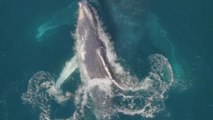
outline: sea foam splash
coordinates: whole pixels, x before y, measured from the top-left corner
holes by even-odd
[[[150,62],[150,70],[149,74],[144,80],[140,80],[140,79],[134,76],[130,75],[130,72],[126,70],[122,67],[118,61],[118,57],[114,51],[113,44],[109,39],[108,35],[106,34],[101,26],[100,21],[99,24],[99,29],[98,29],[101,40],[103,40],[106,46],[107,50],[107,56],[116,78],[116,82],[121,85],[123,85],[122,90],[117,93],[112,97],[116,101],[113,103],[116,107],[117,112],[119,112],[130,115],[141,115],[142,117],[151,118],[155,116],[155,113],[158,113],[163,110],[164,99],[166,98],[166,91],[171,87],[173,82],[174,82],[172,68],[168,60],[163,55],[157,54],[152,55],[148,58]]]
[[[40,72],[35,73],[29,81],[28,86],[27,92],[23,93],[22,98],[24,104],[30,104],[34,110],[39,111],[40,114],[39,117],[40,120],[50,120],[51,118],[51,101],[55,101],[59,103],[63,103],[63,102],[68,100],[71,96],[72,95],[68,93],[64,94],[61,90],[56,87],[54,77],[48,72],[42,71],[38,71]]]

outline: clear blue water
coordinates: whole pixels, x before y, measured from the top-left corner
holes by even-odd
[[[173,70],[175,83],[168,92],[167,99],[164,101],[165,105],[164,111],[159,113],[153,118],[142,118],[138,116],[131,116],[121,115],[119,119],[126,120],[150,119],[157,120],[213,120],[213,90],[212,86],[213,72],[213,58],[212,54],[213,50],[212,34],[213,30],[212,1],[208,0],[204,1],[198,0],[147,0],[135,1],[121,0],[115,1],[116,0],[93,2],[94,7],[96,8],[104,27],[106,27],[106,32],[110,35],[115,47],[115,51],[121,60],[122,65],[129,69],[131,73],[141,78],[145,77],[148,71],[146,63],[149,56],[156,53],[162,54],[167,58],[171,65]],[[0,3],[0,89],[0,120],[26,120],[30,119],[35,120],[39,119],[39,109],[32,109],[32,106],[24,103],[21,97],[23,93],[27,90],[29,79],[38,71],[48,71],[58,77],[66,61],[70,59],[74,54],[74,40],[69,34],[75,32],[77,13],[77,2],[68,0],[61,1],[53,0],[49,1],[37,0],[25,0],[13,1],[1,0]],[[62,106],[51,100],[53,106],[52,111],[53,118],[66,118],[70,116],[75,108],[71,101]],[[78,83],[72,84],[72,80],[67,82],[64,88],[71,91],[75,88]],[[74,77],[78,78],[78,72]]]

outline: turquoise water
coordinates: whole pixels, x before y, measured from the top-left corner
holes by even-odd
[[[140,78],[144,78],[147,74],[149,70],[148,59],[151,55],[158,53],[164,55],[168,60],[172,67],[174,75],[174,84],[169,90],[163,103],[162,108],[163,109],[160,113],[156,113],[154,118],[149,118],[137,116],[120,115],[120,119],[125,120],[151,119],[156,120],[213,120],[213,90],[212,86],[213,60],[212,54],[213,50],[212,35],[213,24],[211,22],[213,18],[211,15],[212,9],[212,1],[190,0],[186,1],[182,0],[147,0],[135,1],[121,0],[115,1],[111,0],[109,1],[101,1],[91,2],[96,9],[106,31],[111,36],[110,40],[114,42],[115,50],[119,58],[121,64],[127,68],[132,74]],[[77,1],[66,0],[62,1],[52,0],[53,1],[32,0],[10,1],[2,0],[0,3],[0,11],[1,15],[0,24],[0,93],[0,119],[7,120],[39,119],[39,115],[42,110],[38,107],[32,108],[32,105],[25,103],[21,96],[27,91],[28,83],[33,74],[39,71],[49,71],[56,78],[58,77],[65,64],[74,54],[74,40],[69,34],[75,32],[77,13]],[[73,113],[75,108],[74,104],[71,100],[62,105],[59,104],[52,99],[47,105],[51,104],[51,118],[69,118]],[[79,82],[79,73],[75,72],[73,78],[64,85],[64,90],[73,91]]]

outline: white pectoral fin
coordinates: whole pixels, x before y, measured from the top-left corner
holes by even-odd
[[[56,82],[56,87],[59,88],[60,88],[62,84],[66,81],[69,76],[71,76],[74,71],[78,68],[77,57],[78,56],[74,56],[67,62],[66,63],[61,73],[60,74],[60,75]]]

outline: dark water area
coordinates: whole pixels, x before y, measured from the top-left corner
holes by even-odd
[[[212,114],[213,112],[211,105],[213,100],[212,89],[212,62],[213,58],[210,51],[213,51],[212,46],[213,45],[211,32],[213,31],[212,27],[213,25],[211,22],[213,18],[211,14],[213,10],[211,6],[213,5],[213,1],[202,1],[198,0],[192,1],[182,1],[184,0],[176,1],[170,1],[164,0],[162,1],[153,1],[152,7],[154,12],[158,15],[160,21],[169,32],[174,41],[172,41],[175,45],[178,52],[178,56],[186,62],[183,67],[189,71],[194,71],[190,74],[192,75],[194,80],[191,88],[183,93],[179,94],[171,94],[169,100],[168,98],[168,103],[170,107],[171,111],[173,111],[172,119],[177,120],[182,119],[199,120],[203,119],[210,120],[213,118]],[[197,58],[199,61],[198,63]]]
[[[111,0],[109,1],[99,1],[99,3],[94,2],[95,7],[103,24],[115,45],[115,49],[122,64],[130,70],[132,74],[136,75],[142,78],[147,74],[147,59],[151,54],[160,53],[167,57],[174,71],[175,86],[168,92],[168,97],[165,102],[165,111],[156,115],[152,120],[213,120],[213,114],[213,58],[212,54],[213,50],[213,14],[213,2],[209,0],[204,1],[200,0],[163,0],[125,1],[119,0],[117,1]],[[38,71],[48,71],[58,77],[66,61],[70,59],[74,54],[74,39],[70,34],[75,32],[77,3],[69,0],[60,1],[56,0],[47,1],[41,0],[23,0],[15,1],[1,0],[0,3],[0,93],[0,120],[24,120],[30,119],[35,120],[39,119],[38,112],[40,111],[32,110],[30,106],[23,103],[21,96],[27,89],[29,79]],[[44,35],[41,42],[36,37],[37,31],[40,25],[44,23],[62,9],[66,8],[73,3],[72,20],[69,24],[65,24],[57,23],[61,26],[50,30]],[[56,116],[67,117],[71,113],[64,113],[58,104],[54,104],[57,109]],[[130,117],[132,116],[120,115],[121,119],[126,120],[139,120],[140,116]],[[62,108],[67,111],[72,111],[74,108]],[[69,89],[69,85],[64,87]],[[72,103],[67,103],[73,107]]]
[[[62,59],[62,61],[69,58],[72,53],[72,48],[69,46],[73,44],[73,42],[70,38],[70,32],[68,32],[72,29],[65,26],[61,29],[57,31],[55,35],[48,38],[47,39],[51,40],[51,45],[49,42],[45,42],[39,45],[35,37],[36,31],[37,26],[57,11],[57,10],[67,6],[71,2],[67,0],[62,2],[58,1],[51,1],[51,6],[49,1],[29,1],[25,0],[17,1],[10,1],[4,0],[0,2],[0,11],[1,16],[0,25],[1,26],[0,31],[0,71],[0,86],[1,95],[0,119],[3,120],[9,119],[10,120],[33,119],[38,119],[38,117],[33,114],[32,110],[28,108],[29,106],[24,105],[21,99],[21,94],[26,91],[29,78],[36,72],[42,70],[51,71],[58,74],[59,68],[64,67],[60,64]],[[68,42],[60,42],[62,40]],[[62,46],[64,47],[58,47],[58,45]],[[60,36],[56,35],[60,34]]]

